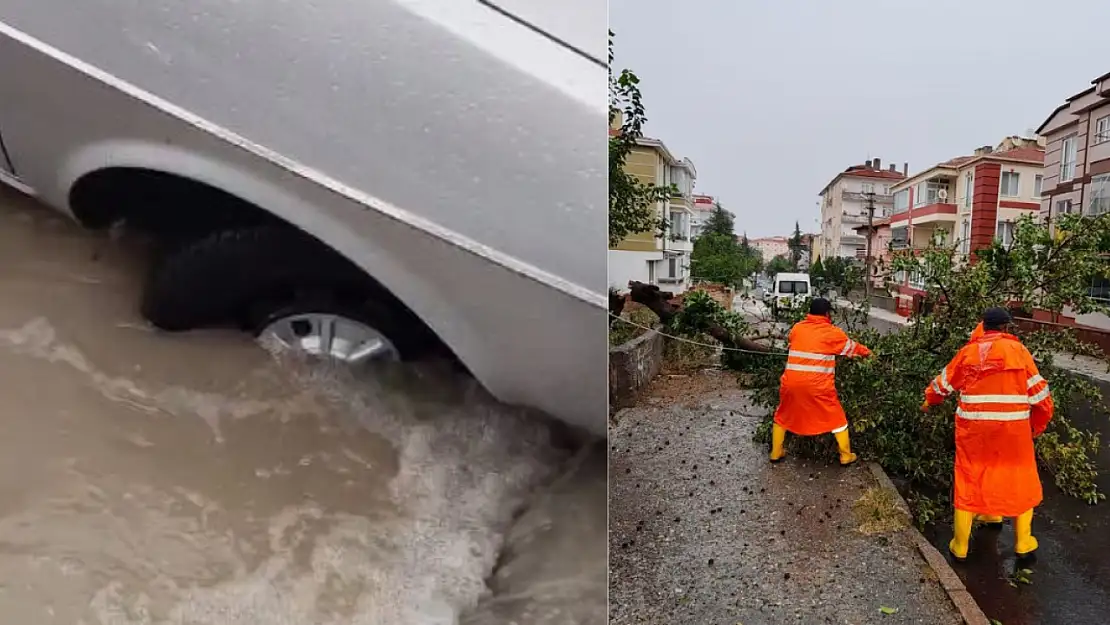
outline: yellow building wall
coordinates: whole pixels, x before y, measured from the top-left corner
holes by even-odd
[[[641,146],[636,146],[629,154],[626,159],[624,168],[626,172],[635,176],[642,184],[655,185],[657,174],[659,170],[660,156],[654,148]],[[654,232],[646,231],[639,233],[631,234],[619,243],[615,249],[629,251],[654,251],[658,249]]]

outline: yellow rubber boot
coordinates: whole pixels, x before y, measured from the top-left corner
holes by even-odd
[[[840,462],[841,466],[847,466],[853,463],[858,459],[857,455],[851,452],[849,431],[845,429],[838,432],[834,432],[834,436],[839,448]]]
[[[1030,509],[1015,519],[1015,553],[1019,556],[1028,556],[1037,550],[1039,545],[1037,539],[1032,536],[1031,527],[1034,509]]]
[[[975,516],[972,512],[961,510],[955,510],[953,527],[954,531],[954,536],[949,545],[949,550],[956,560],[962,560],[966,559],[969,548],[969,543],[972,526]]]
[[[784,447],[786,432],[785,428],[775,423],[772,429],[772,447],[770,457],[770,462],[777,462],[783,459],[786,454]]]

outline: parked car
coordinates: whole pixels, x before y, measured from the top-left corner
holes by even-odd
[[[173,332],[228,323],[314,353],[355,362],[450,354],[501,400],[536,408],[603,434],[606,398],[606,188],[601,131],[606,122],[604,3],[576,0],[551,8],[518,0],[405,0],[317,3],[184,3],[168,0],[121,3],[114,0],[0,0],[0,178],[94,229],[122,222],[153,234],[164,244],[142,296],[141,312],[156,327]]]

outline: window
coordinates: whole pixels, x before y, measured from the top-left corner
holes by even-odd
[[[1043,177],[1042,175],[1035,175],[1034,182],[1034,197],[1041,197],[1042,193]]]
[[[970,250],[971,224],[969,220],[963,220],[960,243],[960,249],[962,254],[968,254]]]
[[[1008,247],[1012,245],[1014,234],[1014,222],[1003,221],[998,223],[996,229],[996,240],[1000,241],[1004,246]]]
[[[1064,182],[1072,180],[1075,176],[1077,153],[1077,143],[1076,136],[1073,135],[1063,140],[1061,151],[1060,181]]]
[[[907,211],[909,208],[909,189],[904,189],[894,193],[893,199],[893,211],[895,214]]]
[[[1014,172],[1002,172],[1000,180],[1000,195],[1004,197],[1018,197],[1020,194],[1020,178],[1018,173]]]
[[[672,278],[677,278],[677,258],[673,257],[668,259],[668,270],[667,277]]]
[[[944,190],[947,194],[948,190],[948,183],[929,181],[919,183],[915,193],[914,206],[921,206],[939,203],[939,191]]]
[[[1072,200],[1069,199],[1065,200],[1061,200],[1056,202],[1056,211],[1055,211],[1057,215],[1066,214],[1070,214],[1072,211]]]
[[[862,193],[867,194],[874,193],[875,189],[874,184],[870,183],[862,183]]]
[[[803,281],[784,281],[778,283],[778,294],[795,294],[804,295],[808,293],[808,284]]]
[[[904,249],[908,244],[908,227],[891,228],[891,247],[894,249]]]
[[[1095,143],[1097,144],[1110,141],[1110,115],[1097,119],[1095,129]]]
[[[688,237],[685,226],[687,222],[685,213],[675,211],[670,213],[670,223],[671,239],[676,241],[681,240],[686,240]]]
[[[681,167],[672,167],[670,174],[670,183],[674,184],[677,189],[677,195],[686,197],[692,195],[692,180],[688,171]]]
[[[973,174],[969,172],[965,174],[964,185],[964,206],[969,208],[972,204],[973,190]]]
[[[882,188],[882,194],[885,195],[890,195],[891,191],[891,186],[889,185],[883,185]]]
[[[1110,212],[1110,175],[1101,175],[1092,177],[1091,186],[1090,203],[1088,209],[1088,214],[1095,216]]]
[[[1110,302],[1110,280],[1103,276],[1094,276],[1092,280],[1091,286],[1089,290],[1089,296],[1104,303]]]

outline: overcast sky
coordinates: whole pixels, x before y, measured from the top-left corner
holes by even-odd
[[[884,164],[909,162],[910,173],[1014,134],[1023,134],[1039,126],[1064,99],[1088,87],[1093,78],[1110,71],[1110,4],[1102,0],[932,0],[610,0],[610,26],[615,35],[615,68],[631,68],[641,79],[648,121],[646,133],[665,142],[677,157],[690,157],[698,172],[696,191],[714,196],[737,216],[736,228],[754,237],[789,233],[798,219],[803,231],[818,232],[817,194],[834,175],[849,166],[879,156]]]

